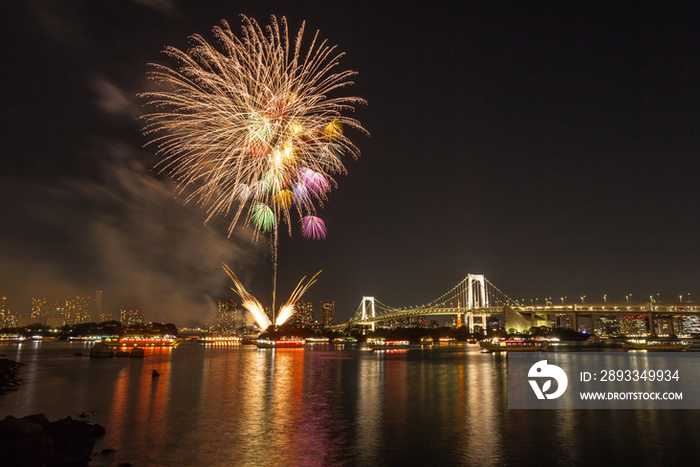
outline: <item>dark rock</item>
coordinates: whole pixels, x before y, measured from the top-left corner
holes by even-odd
[[[96,412],[92,411],[85,411],[78,415],[82,418],[86,418],[92,416],[96,414]]]
[[[116,450],[113,448],[105,448],[99,453],[102,455],[106,455],[112,453],[114,453]]]
[[[79,352],[77,352],[73,354],[75,355],[73,356],[83,356],[83,353]]]
[[[27,466],[31,465],[42,466],[48,465],[55,466],[71,466],[86,465],[95,443],[95,438],[104,435],[105,431],[103,427],[87,422],[74,420],[70,417],[50,423],[44,414],[37,414],[18,419],[12,416],[8,416],[0,422],[0,466]]]
[[[144,358],[145,356],[145,352],[143,348],[138,347],[134,347],[131,352],[130,354],[130,358]]]
[[[46,428],[50,425],[50,421],[47,418],[44,413],[38,413],[40,414],[29,415],[22,418],[22,420],[25,420],[42,426],[42,428]]]
[[[115,357],[122,358],[127,358],[130,356],[129,352],[123,351],[118,351],[115,356]]]
[[[90,351],[90,357],[114,357],[114,353],[110,347],[106,343],[100,342],[94,345]]]
[[[18,437],[33,436],[41,434],[43,431],[44,427],[37,423],[28,420],[15,418],[14,416],[8,415],[0,424],[0,435],[4,437]]]
[[[160,373],[155,370],[155,368],[152,372],[152,377],[156,377],[160,376]]]
[[[128,462],[124,462],[119,465],[122,467],[131,467],[132,465],[132,463]]]

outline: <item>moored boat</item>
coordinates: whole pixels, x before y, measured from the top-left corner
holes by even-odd
[[[325,337],[310,337],[305,339],[305,343],[309,345],[317,345],[321,344],[321,345],[330,343],[329,342],[329,338]]]
[[[643,340],[645,339],[640,340],[629,340],[621,345],[626,350],[636,350],[659,351],[674,351],[678,352],[687,350],[692,346],[692,342],[682,341]]]
[[[277,339],[258,339],[255,345],[259,348],[271,348],[275,349],[280,348],[296,348],[303,347],[304,343],[304,339],[295,337],[284,337]]]
[[[354,337],[338,337],[333,339],[333,344],[338,345],[356,345],[358,340]]]
[[[128,335],[115,339],[108,339],[102,340],[111,347],[133,347],[137,346],[142,347],[177,347],[181,342],[183,340],[172,335],[158,336],[139,335]]]
[[[434,341],[435,340],[431,337],[430,336],[426,337],[422,337],[420,341],[421,345],[433,345]]]
[[[19,343],[23,342],[27,340],[27,337],[21,335],[19,334],[13,333],[11,334],[0,334],[0,343]]]
[[[237,336],[231,336],[221,335],[219,336],[208,336],[198,339],[198,342],[205,344],[226,345],[236,345],[241,344],[242,339]]]
[[[409,340],[387,340],[383,338],[379,338],[375,339],[367,339],[367,345],[370,350],[386,350],[405,349],[409,348]]]
[[[480,348],[493,352],[509,351],[516,352],[532,352],[545,350],[551,343],[550,341],[546,341],[534,339],[492,339],[490,340],[484,340],[479,342]]]
[[[458,339],[449,337],[442,337],[444,338],[439,338],[439,342],[442,344],[449,344],[456,343]]]

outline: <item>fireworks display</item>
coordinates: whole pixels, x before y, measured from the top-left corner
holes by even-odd
[[[221,52],[198,35],[191,36],[193,45],[187,53],[169,46],[164,52],[181,63],[177,70],[155,64],[150,77],[169,89],[140,95],[160,111],[142,117],[147,121],[144,133],[155,136],[152,142],[158,145],[158,154],[164,157],[159,166],[178,181],[180,193],[191,185],[194,189],[186,196],[186,202],[194,200],[206,207],[209,219],[216,214],[234,214],[228,230],[229,236],[244,212],[245,225],[252,224],[256,233],[277,231],[281,222],[286,223],[291,235],[291,216],[296,213],[301,219],[302,235],[312,239],[326,238],[325,223],[316,216],[316,207],[336,184],[332,175],[346,173],[340,156],[358,157],[359,151],[344,134],[344,127],[365,131],[358,121],[341,115],[365,101],[356,97],[331,97],[338,89],[351,84],[352,71],[334,72],[342,55],[315,34],[307,50],[302,52],[303,24],[294,43],[290,44],[286,19],[272,17],[271,24],[264,29],[253,19],[244,17],[241,38],[235,36],[226,22],[214,30]]]
[[[240,281],[230,268],[224,263],[223,268],[233,282],[235,287],[230,288],[241,297],[241,303],[243,307],[251,313],[258,326],[263,330],[267,329],[273,322],[267,314],[259,301],[252,295],[248,292]],[[304,285],[305,276],[301,279],[285,304],[280,308],[280,312],[274,320],[274,324],[279,326],[283,324],[292,317],[294,306],[312,284],[316,282],[316,277],[322,272],[319,271]]]

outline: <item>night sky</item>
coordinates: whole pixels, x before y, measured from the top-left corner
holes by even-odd
[[[315,30],[346,54],[338,67],[359,72],[347,93],[369,101],[353,114],[371,134],[347,133],[363,154],[357,161],[346,157],[347,176],[341,176],[320,213],[329,230],[326,241],[304,240],[298,229],[280,241],[278,295],[285,297],[302,276],[324,270],[305,298],[314,302],[336,300],[336,319],[350,319],[365,294],[397,308],[418,305],[442,295],[470,273],[481,274],[513,298],[585,301],[625,300],[625,294],[644,301],[657,293],[660,300],[699,300],[700,166],[700,12],[697,2],[566,2],[459,2],[191,1],[177,0],[50,1],[4,1],[1,8],[2,164],[0,171],[0,290],[12,311],[29,311],[32,296],[57,301],[102,290],[107,311],[138,307],[149,318],[184,325],[209,321],[217,300],[236,298],[220,265],[226,261],[266,306],[271,300],[271,267],[269,246],[240,224],[234,237],[227,239],[225,217],[204,225],[205,211],[175,196],[173,181],[153,168],[159,159],[143,135],[138,117],[151,110],[135,94],[154,88],[146,78],[149,62],[178,65],[160,52],[168,45],[186,50],[190,34],[199,33],[213,43],[212,27],[225,18],[238,33],[241,13],[268,24],[270,15],[286,16],[294,34],[305,19],[308,39]]]

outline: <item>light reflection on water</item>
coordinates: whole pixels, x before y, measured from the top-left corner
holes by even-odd
[[[114,447],[115,454],[95,457],[95,467],[130,461],[139,466],[234,466],[267,465],[303,466],[450,465],[606,465],[636,462],[642,465],[683,464],[693,457],[691,447],[700,434],[696,411],[507,410],[507,363],[505,355],[480,353],[475,346],[460,345],[419,347],[400,352],[368,352],[362,347],[345,349],[327,346],[299,349],[258,350],[250,346],[218,347],[184,343],[177,349],[148,349],[145,359],[91,359],[72,355],[78,350],[87,355],[90,344],[56,343],[1,345],[8,358],[24,362],[21,390],[0,398],[0,417],[44,412],[51,420],[79,414],[84,411],[97,412],[90,420],[104,425],[107,433],[95,448]],[[152,378],[153,368],[162,376]]]

